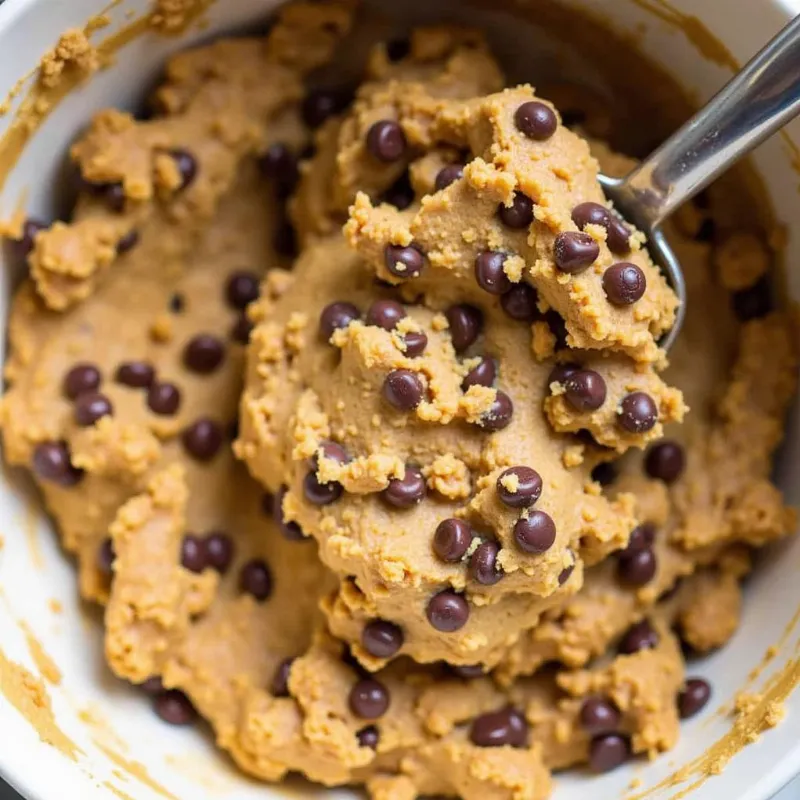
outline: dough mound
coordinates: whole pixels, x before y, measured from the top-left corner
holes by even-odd
[[[552,772],[583,764],[603,772],[635,753],[651,756],[675,746],[686,676],[682,644],[704,652],[723,645],[737,628],[752,549],[793,532],[796,521],[769,476],[798,372],[797,333],[791,316],[764,302],[770,255],[763,233],[728,207],[739,183],[711,191],[708,206],[683,214],[669,234],[685,267],[691,297],[687,325],[667,367],[657,342],[673,318],[676,300],[648,259],[643,240],[608,209],[596,181],[598,162],[610,173],[630,168],[630,161],[566,129],[549,103],[527,86],[509,89],[479,33],[451,27],[419,29],[403,46],[376,44],[355,100],[305,88],[306,78],[351,44],[355,4],[332,0],[286,5],[267,36],[222,40],[171,58],[147,121],[113,109],[97,113],[71,150],[80,192],[70,222],[4,224],[31,270],[14,297],[1,419],[6,461],[30,469],[68,552],[76,556],[82,597],[105,606],[105,653],[112,672],[154,695],[155,710],[168,722],[207,719],[218,745],[248,774],[273,783],[294,772],[327,786],[364,785],[373,800],[442,796],[478,800],[544,800],[552,789]],[[621,258],[645,276],[645,293],[628,305],[610,303],[604,273]],[[556,264],[556,237],[581,232],[594,261],[571,273]],[[173,31],[185,24],[184,4],[161,2],[153,26]],[[600,224],[574,222],[574,206],[587,201]],[[533,200],[533,217],[508,205],[520,190]],[[576,401],[597,398],[598,375],[607,396],[595,409]],[[716,297],[713,327],[706,316],[709,296]]]
[[[683,418],[682,395],[664,384],[647,358],[662,360],[655,341],[674,317],[675,298],[632,232],[627,256],[646,274],[648,289],[638,303],[616,311],[601,291],[603,267],[612,261],[603,226],[591,226],[602,254],[587,275],[560,273],[553,262],[554,231],[575,229],[569,214],[581,202],[602,200],[595,161],[585,141],[556,122],[555,113],[526,87],[472,98],[499,70],[484,68],[478,81],[461,56],[465,44],[454,37],[436,73],[430,62],[421,81],[414,53],[427,50],[418,36],[407,62],[362,86],[351,113],[321,133],[322,147],[307,168],[308,177],[326,174],[333,206],[354,200],[344,233],[312,233],[291,274],[271,273],[251,314],[255,322],[238,449],[254,476],[281,497],[283,514],[319,543],[321,559],[343,580],[338,595],[325,606],[332,632],[350,642],[357,657],[373,669],[382,661],[361,646],[362,630],[370,620],[386,620],[403,629],[403,644],[396,652],[424,663],[495,665],[523,631],[535,626],[542,613],[580,589],[583,570],[625,546],[637,523],[631,494],[606,499],[590,476],[603,444],[621,451],[662,434],[663,424]],[[570,407],[554,369],[566,362],[597,370],[606,387],[606,401],[590,415]],[[617,421],[621,404],[633,392],[644,392],[657,403],[659,421],[643,434],[625,431]],[[514,126],[515,111],[531,102],[545,108],[557,127],[546,142],[531,141]],[[376,126],[401,125],[405,140],[404,157],[384,165],[369,147],[369,132]],[[404,210],[350,190],[365,185],[380,198],[408,167],[419,197]],[[537,200],[530,230],[511,231],[497,212],[520,191]],[[502,254],[506,294],[486,290],[475,277],[486,252]],[[458,180],[437,191],[434,167],[448,169],[447,150],[475,153]],[[565,315],[569,348],[537,352],[538,340],[554,338],[546,320],[548,307]],[[434,550],[437,530],[460,525],[464,540],[459,552],[445,559]],[[391,381],[401,376],[419,394],[413,406],[398,409],[386,395]],[[403,249],[422,264],[417,273],[404,279],[386,258],[392,247]],[[442,594],[462,607],[449,630],[429,619]],[[533,319],[512,318],[506,296],[518,291],[529,294]],[[515,497],[518,468],[534,472],[537,495]],[[314,229],[304,221],[311,197],[301,189],[294,210],[300,229]],[[332,331],[325,316],[347,305],[353,320]],[[468,312],[475,321],[469,342],[456,318]],[[528,527],[539,540],[526,549],[515,532]],[[507,419],[493,420],[500,403],[508,403]],[[567,432],[589,431],[589,444]],[[389,302],[397,318],[385,321]]]

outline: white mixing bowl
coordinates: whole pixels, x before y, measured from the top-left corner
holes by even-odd
[[[46,519],[36,509],[36,496],[23,476],[7,472],[0,483],[0,653],[38,673],[31,633],[64,674],[60,686],[48,686],[57,725],[83,751],[75,761],[42,741],[36,730],[3,695],[10,691],[11,672],[0,656],[0,773],[31,800],[135,798],[139,800],[235,798],[313,797],[318,791],[303,783],[275,789],[244,779],[215,748],[205,731],[175,730],[160,722],[140,695],[113,678],[103,664],[99,615],[78,603],[74,569],[59,549]],[[713,710],[727,706],[743,686],[754,692],[779,671],[800,665],[800,628],[793,628],[800,602],[800,537],[768,552],[749,584],[742,628],[728,646],[692,669],[710,679],[716,693],[704,716],[684,724],[679,747],[651,764],[636,763],[603,777],[569,775],[559,779],[555,800],[617,799],[636,778],[637,794],[655,785],[700,755],[730,729],[731,721]],[[138,37],[120,51],[115,64],[64,100],[33,138],[13,170],[0,197],[0,217],[6,217],[22,204],[32,216],[53,216],[65,151],[92,111],[107,105],[134,104],[152,83],[167,55],[199,39],[264,18],[275,4],[274,0],[221,0],[211,7],[205,25],[193,28],[182,38]],[[613,26],[637,36],[643,48],[701,98],[706,98],[730,76],[730,69],[710,60],[692,19],[680,15],[697,15],[740,62],[746,60],[793,15],[790,0],[669,0],[574,0],[568,5],[602,12]],[[691,793],[692,800],[765,800],[800,770],[800,692],[786,700],[786,720],[732,758],[723,773],[703,783]],[[106,0],[6,0],[0,7],[0,101],[69,26],[81,27],[107,4]],[[789,292],[800,301],[800,177],[787,141],[777,138],[760,149],[756,159],[778,216],[788,227],[787,265]],[[535,49],[541,57],[544,41],[529,47],[525,26],[515,19],[456,0],[430,0],[426,3],[383,3],[388,10],[415,5],[426,19],[471,19],[489,27],[521,59]],[[800,505],[800,406],[796,409],[779,467],[780,482],[790,501]],[[128,0],[111,6],[112,26],[93,34],[99,41],[130,21],[127,12],[144,13],[148,0]],[[755,682],[746,679],[771,645],[779,644],[778,653]],[[7,266],[0,292],[0,308],[5,316],[14,277]],[[675,797],[700,776],[688,771],[686,783],[662,787],[658,797]],[[0,118],[0,136],[11,124],[11,114]],[[53,613],[53,599],[63,605],[63,613]],[[799,124],[793,134],[800,143]]]

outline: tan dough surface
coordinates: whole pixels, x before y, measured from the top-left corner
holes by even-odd
[[[630,256],[649,276],[641,313],[604,308],[596,269],[561,282],[548,258],[555,232],[571,227],[567,209],[580,199],[603,200],[594,178],[596,158],[611,173],[629,162],[560,128],[551,146],[523,143],[507,126],[513,105],[532,95],[528,87],[502,92],[503,77],[477,33],[433,28],[414,33],[409,57],[392,62],[381,44],[370,55],[364,82],[350,111],[320,127],[290,207],[302,248],[294,269],[272,246],[286,219],[274,186],[257,167],[255,158],[276,141],[301,152],[310,138],[299,111],[305,73],[328,61],[353,20],[350,2],[287,6],[268,38],[224,40],[175,57],[155,95],[158,115],[146,122],[114,110],[98,113],[71,152],[85,181],[122,187],[123,203],[110,209],[106,190],[84,185],[72,219],[39,232],[12,309],[2,424],[6,459],[32,469],[67,550],[77,556],[82,596],[105,604],[106,656],[113,672],[137,685],[153,677],[185,694],[242,770],[268,782],[297,771],[324,785],[364,784],[373,800],[443,796],[479,800],[545,800],[553,786],[551,772],[591,762],[595,743],[580,719],[586,698],[603,697],[619,711],[615,729],[631,752],[653,756],[675,745],[679,734],[678,695],[687,677],[681,639],[700,652],[723,645],[737,628],[751,549],[793,531],[795,519],[768,478],[797,370],[796,333],[788,315],[777,312],[741,324],[728,309],[727,291],[744,291],[763,276],[770,256],[757,231],[740,231],[740,247],[723,230],[714,245],[673,234],[691,281],[690,320],[666,372],[655,342],[675,308],[635,235]],[[510,238],[494,225],[494,210],[517,184],[541,201],[531,230],[512,241],[542,304],[534,324],[513,322],[471,276],[475,246]],[[505,467],[531,465],[542,476],[543,493],[531,510],[545,511],[556,524],[555,542],[540,556],[519,552],[511,528],[524,511],[499,502],[496,478]],[[503,578],[489,586],[476,582],[464,562],[443,564],[430,549],[435,527],[448,516],[470,521],[477,539],[497,541]],[[606,376],[609,408],[576,419],[548,380],[553,366],[576,361]],[[82,427],[62,384],[72,366],[88,362],[97,367],[113,413]],[[424,243],[428,261],[422,275],[393,288],[376,249],[402,228]],[[478,425],[496,388],[460,389],[464,376],[484,354],[497,359],[497,384],[515,403],[511,424],[493,434]],[[154,414],[144,389],[122,385],[113,377],[122,361],[145,360],[182,395],[176,413]],[[641,521],[654,525],[655,576],[637,589],[621,581],[619,551]],[[403,122],[414,151],[402,164],[379,166],[362,145],[368,126],[388,115]],[[660,424],[649,436],[624,436],[613,418],[616,400],[636,387],[659,399]],[[687,467],[672,485],[647,477],[640,448],[662,428],[683,447]],[[447,586],[463,594],[471,610],[467,624],[454,634],[435,631],[425,616],[429,597]],[[427,396],[415,411],[398,413],[380,398],[384,376],[397,367],[421,374]],[[234,551],[227,568],[194,570],[184,565],[187,536],[222,532]],[[238,270],[266,277],[250,315],[255,325],[248,351],[241,342],[242,313],[226,299],[226,282]],[[483,313],[482,333],[468,351],[456,354],[444,312],[453,302],[475,304]],[[422,469],[428,494],[407,510],[388,506],[379,493],[411,463]],[[397,658],[374,658],[362,646],[363,625],[376,618],[393,621],[404,633]],[[521,742],[493,747],[475,743],[486,715],[510,710],[525,731]],[[222,363],[204,375],[187,366],[183,349],[201,332],[222,342]],[[318,334],[319,312],[336,299],[356,304],[363,316],[325,342]],[[59,443],[70,459],[72,480],[50,481],[32,468],[42,443]],[[191,455],[184,432],[201,417],[218,423],[222,441],[206,461]],[[363,315],[376,298],[401,300],[408,315],[395,333],[365,323]],[[389,708],[368,720],[348,698],[369,677],[384,687]],[[484,178],[491,218],[472,243],[454,237],[466,212],[487,217],[473,193]],[[319,480],[343,484],[342,497],[325,507],[307,502],[302,484],[315,469]],[[416,198],[404,212],[378,202],[407,169]],[[620,639],[641,620],[652,626],[653,647],[620,655]],[[468,151],[473,159],[463,178],[437,194],[434,175]],[[242,575],[257,560],[272,579],[265,597],[257,598]],[[552,307],[564,315],[573,347],[554,352]],[[343,444],[352,460],[310,462],[329,438]],[[154,25],[179,27],[184,4],[163,2]],[[194,155],[198,173],[184,189],[175,149]],[[604,491],[592,477],[594,466],[614,457],[614,479]],[[424,354],[406,356],[403,335],[425,332]],[[483,662],[495,671],[484,676],[455,669]],[[286,659],[292,659],[285,691],[274,683]],[[338,231],[359,191],[346,238]],[[306,537],[283,536],[291,522],[298,522]],[[719,301],[710,327],[705,299]],[[134,229],[138,237],[129,249],[117,247]],[[600,229],[600,265],[610,261]],[[710,216],[725,208],[713,194]]]

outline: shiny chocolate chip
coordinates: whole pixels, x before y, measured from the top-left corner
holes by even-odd
[[[521,747],[526,746],[528,735],[528,725],[523,714],[519,711],[511,707],[492,712],[486,713],[474,719],[471,725],[469,735],[473,744],[480,747],[500,747],[504,746]]]
[[[460,629],[467,623],[469,616],[469,606],[464,597],[451,590],[445,590],[433,596],[428,603],[426,611],[427,617],[432,627],[441,632],[451,633]]]
[[[385,620],[373,620],[366,624],[363,630],[361,639],[364,649],[371,655],[377,658],[386,659],[393,657],[403,645],[404,637],[401,628],[393,623]]]
[[[86,393],[95,392],[99,389],[101,382],[101,375],[99,369],[94,364],[86,363],[82,363],[74,366],[67,372],[63,382],[63,391],[67,398],[74,400],[80,395]]]
[[[382,499],[389,505],[396,508],[410,508],[423,500],[427,492],[427,488],[424,476],[418,467],[407,465],[402,479],[392,478],[388,485],[381,493]]]
[[[433,550],[438,557],[447,563],[456,563],[463,558],[470,546],[473,536],[473,532],[470,526],[466,521],[455,518],[449,518],[440,522],[436,529],[433,540]]]
[[[376,122],[369,128],[366,139],[366,147],[370,154],[379,161],[386,163],[395,162],[403,158],[407,149],[407,140],[402,128],[395,120],[381,120]]]

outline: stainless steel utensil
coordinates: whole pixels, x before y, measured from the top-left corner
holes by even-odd
[[[629,174],[621,180],[600,175],[600,181],[607,196],[623,216],[635,224],[648,237],[648,249],[655,263],[663,270],[680,300],[675,325],[661,343],[667,350],[674,344],[685,318],[686,288],[680,264],[660,229],[661,224],[675,209],[698,193],[717,176],[797,115],[800,111],[800,17],[799,15],[745,66],[709,103]]]

